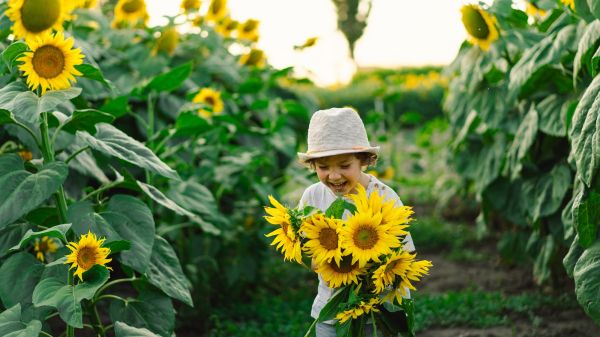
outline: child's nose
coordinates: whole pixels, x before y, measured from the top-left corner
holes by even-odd
[[[341,174],[335,170],[334,170],[330,173],[329,177],[331,180],[335,180],[341,178]]]

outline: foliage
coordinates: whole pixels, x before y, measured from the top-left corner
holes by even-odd
[[[481,200],[480,228],[482,232],[498,229],[505,233],[498,246],[508,259],[519,259],[522,251],[533,261],[533,272],[537,283],[550,283],[564,273],[560,261],[564,259],[564,268],[575,277],[575,290],[579,302],[593,319],[600,323],[595,284],[600,283],[600,276],[596,271],[598,214],[597,210],[597,140],[598,90],[600,81],[597,75],[600,40],[600,25],[594,1],[575,1],[574,9],[552,1],[537,2],[546,12],[545,16],[528,18],[526,14],[512,7],[510,0],[498,0],[486,9],[496,17],[500,36],[486,52],[465,42],[456,58],[445,72],[451,76],[448,95],[443,106],[450,120],[453,139],[453,163],[459,173]]]

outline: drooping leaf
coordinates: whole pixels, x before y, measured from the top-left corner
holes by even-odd
[[[0,298],[4,307],[10,307],[19,304],[24,305],[32,303],[32,293],[41,276],[45,266],[29,253],[25,252],[21,252],[11,256],[3,262],[0,268]]]
[[[22,319],[21,304],[17,304],[0,313],[0,336],[7,337],[38,337],[42,329],[42,323],[38,320],[32,320],[28,322],[23,322]]]
[[[578,172],[586,186],[590,186],[598,170],[600,157],[600,129],[596,126],[600,124],[600,85],[600,76],[596,76],[583,94],[572,118],[572,125],[569,134],[571,141],[571,151],[569,155],[569,161],[574,162]]]
[[[549,173],[537,176],[531,179],[527,179],[523,185],[523,192],[529,203],[527,206],[528,213],[533,221],[552,214],[556,212],[560,207],[565,196],[570,187],[570,183],[572,178],[568,165],[564,164],[558,164]]]
[[[590,247],[597,239],[598,226],[600,225],[600,194],[592,190],[586,197],[583,191],[576,197],[574,204],[574,225],[578,235],[580,245],[585,248]]]
[[[340,310],[340,305],[343,303],[348,301],[348,297],[350,293],[350,287],[345,287],[336,290],[336,291],[328,301],[326,305],[322,308],[319,314],[318,322],[323,322],[334,319],[337,314]]]
[[[66,178],[68,173],[67,166],[62,162],[55,162],[45,165],[41,170],[34,174],[30,173],[23,169],[23,163],[19,156],[14,154],[0,156],[0,195],[3,195],[0,199],[0,229],[18,219],[41,204],[46,200],[62,185]]]
[[[572,278],[573,276],[576,263],[580,257],[584,250],[580,244],[578,236],[576,235],[572,243],[568,252],[563,259],[563,265],[565,269],[568,276]]]
[[[179,179],[177,172],[172,169],[159,159],[152,151],[136,140],[130,137],[126,134],[112,125],[104,123],[100,123],[96,125],[96,134],[93,136],[87,132],[79,131],[76,133],[92,148],[108,155],[116,157],[143,168],[168,178]]]
[[[17,245],[11,248],[11,250],[15,250],[22,249],[28,245],[28,243],[37,238],[41,238],[45,236],[52,237],[60,239],[63,243],[67,241],[66,236],[67,231],[71,228],[71,224],[61,224],[41,231],[35,232],[30,229],[25,234]]]
[[[173,249],[167,241],[160,236],[156,236],[149,265],[146,274],[150,283],[157,287],[170,297],[180,300],[190,306],[194,306],[189,289],[190,285],[181,268],[179,260]]]
[[[107,267],[96,265],[84,273],[84,281],[74,286],[66,284],[64,280],[60,280],[54,277],[45,278],[38,284],[33,292],[33,303],[37,306],[48,306],[56,308],[60,316],[64,321],[73,326],[79,328],[83,328],[81,301],[85,299],[91,299],[99,288],[109,279],[109,272]]]
[[[597,281],[600,279],[600,241],[595,241],[593,245],[587,248],[580,257],[575,266],[573,275],[575,283],[575,291],[578,301],[585,311],[595,322],[600,324],[600,282]]]
[[[573,68],[573,81],[575,82],[578,74],[582,67],[582,65],[586,65],[590,61],[592,53],[594,53],[598,45],[598,41],[600,38],[600,20],[596,20],[588,24],[579,42],[576,55],[575,56]]]
[[[117,337],[161,337],[147,329],[143,328],[138,328],[130,326],[125,323],[117,321],[114,325],[115,335]]]
[[[16,59],[22,55],[28,48],[26,43],[22,41],[17,40],[11,44],[1,53],[2,59],[9,69],[15,68],[16,64]]]
[[[172,91],[178,88],[189,76],[192,70],[192,62],[187,62],[163,74],[161,74],[152,79],[145,87],[144,90],[147,92],[153,91],[160,92],[167,92]]]
[[[101,83],[107,87],[112,88],[113,88],[112,84],[105,79],[101,71],[97,68],[90,64],[80,64],[75,66],[75,69],[82,73],[82,77],[84,77]]]
[[[508,150],[507,159],[508,164],[506,169],[510,169],[511,177],[514,178],[518,177],[522,168],[522,161],[525,156],[534,142],[535,141],[538,129],[538,114],[536,110],[531,108],[521,123],[514,137],[513,142]]]
[[[96,130],[95,125],[99,123],[110,123],[116,118],[112,115],[98,110],[92,109],[86,109],[84,110],[75,110],[72,115],[66,120],[62,129],[68,132],[75,134],[79,130],[86,131],[92,135]]]
[[[20,242],[21,239],[27,230],[28,231],[31,227],[31,225],[27,223],[16,223],[10,226],[7,226],[0,230],[0,258],[2,258],[7,254],[8,254],[10,249]]]

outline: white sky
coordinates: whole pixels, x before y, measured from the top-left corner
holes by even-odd
[[[356,68],[350,58],[346,40],[337,29],[335,9],[332,0],[227,0],[232,18],[242,21],[251,18],[260,20],[260,38],[258,45],[267,55],[269,63],[277,68],[294,66],[299,75],[307,76],[320,85],[327,85],[346,82],[350,80]],[[373,6],[365,32],[357,44],[355,50],[356,62],[359,67],[391,67],[447,64],[453,59],[466,35],[461,22],[460,7],[468,1],[462,0],[373,0]],[[150,25],[165,23],[163,15],[175,15],[179,10],[180,1],[146,0],[150,16]],[[292,46],[302,44],[306,39],[314,36],[320,37],[316,45],[303,51],[295,51]],[[204,13],[209,0],[202,0],[201,13]]]

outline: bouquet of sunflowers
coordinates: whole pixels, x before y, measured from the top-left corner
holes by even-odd
[[[340,196],[324,213],[310,206],[300,209],[288,209],[269,195],[269,199],[273,207],[265,207],[267,221],[278,228],[266,235],[274,238],[271,244],[284,255],[284,259],[303,264],[303,256],[312,259],[313,268],[331,288],[337,288],[305,336],[310,335],[316,323],[336,319],[337,336],[358,337],[364,336],[367,323],[373,324],[374,337],[379,332],[386,336],[414,336],[413,300],[403,298],[409,290],[416,290],[413,284],[429,271],[432,262],[425,260],[416,261],[416,255],[403,249],[403,243],[413,212],[409,206],[396,207],[395,200],[386,200],[375,191],[368,197],[364,188],[359,184],[357,194],[347,196],[354,202],[352,204]]]

